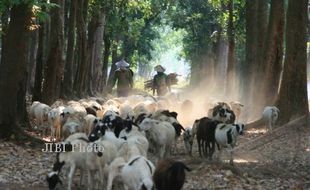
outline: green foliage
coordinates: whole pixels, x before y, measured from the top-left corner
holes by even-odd
[[[174,29],[183,29],[187,32],[183,40],[184,51],[184,55],[186,59],[194,64],[200,57],[206,55],[211,46],[211,34],[215,31],[219,31],[221,34],[223,39],[227,39],[227,30],[228,16],[229,16],[227,8],[228,0],[194,0],[196,1],[188,0],[179,0],[169,12],[170,21]],[[234,7],[233,18],[235,30],[237,56],[240,60],[244,56],[245,30],[245,0],[234,0]]]
[[[6,11],[8,10],[14,6],[22,3],[26,3],[27,4],[32,8],[33,14],[39,21],[45,21],[48,17],[48,12],[51,8],[58,7],[59,7],[57,4],[44,1],[45,0],[1,0],[0,3],[0,15],[1,15]]]
[[[145,62],[149,61],[152,57],[151,52],[153,49],[151,42],[159,36],[156,30],[155,31],[156,26],[160,25],[163,13],[170,7],[171,0],[122,0],[106,0],[105,10],[107,14],[106,27],[106,33],[110,38],[110,39],[119,41],[122,47],[121,54],[130,62],[134,64],[141,61]]]

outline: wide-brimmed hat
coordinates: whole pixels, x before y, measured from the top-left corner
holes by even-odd
[[[129,67],[130,66],[129,63],[128,63],[123,59],[119,61],[114,64],[118,67],[116,68],[125,67]]]
[[[164,72],[165,70],[165,68],[163,66],[159,65],[158,65],[154,67],[154,70],[158,72]]]

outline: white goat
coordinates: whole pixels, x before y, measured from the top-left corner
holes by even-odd
[[[38,126],[43,126],[48,119],[48,114],[51,109],[48,105],[41,103],[37,101],[34,101],[30,108],[30,112],[29,113],[30,117],[35,119]]]
[[[140,129],[145,131],[146,135],[147,138],[155,150],[157,154],[157,158],[162,158],[166,157],[170,154],[171,148],[175,140],[176,133],[174,128],[169,122],[161,121],[156,120],[148,118],[145,118],[140,125]]]
[[[120,108],[120,117],[123,119],[128,119],[128,118],[132,120],[134,119],[135,114],[132,108],[130,107],[132,106],[126,105],[121,105]]]
[[[78,132],[85,132],[85,125],[84,121],[83,116],[82,116],[78,114],[71,114],[73,115],[69,115],[66,119],[66,122],[63,124],[62,129],[63,138],[67,138],[68,136]]]
[[[48,115],[48,119],[51,126],[51,139],[54,139],[56,137],[56,141],[60,140],[61,138],[61,120],[60,115],[63,111],[65,108],[64,106],[60,106],[55,108],[54,108],[49,111]],[[56,135],[55,134],[56,132]]]
[[[274,128],[276,122],[279,116],[279,114],[280,110],[277,107],[273,106],[266,106],[264,109],[263,114],[262,112],[262,117],[265,122],[266,126],[266,131],[271,130],[273,129],[271,128]]]
[[[99,118],[98,118],[95,116],[91,114],[87,114],[84,118],[85,122],[85,131],[88,136],[93,129],[97,122],[99,122]]]

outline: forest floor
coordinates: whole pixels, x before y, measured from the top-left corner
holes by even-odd
[[[223,154],[220,162],[215,154],[215,161],[209,161],[204,158],[199,158],[196,140],[194,144],[193,157],[186,155],[182,139],[179,140],[176,153],[171,157],[184,162],[193,170],[187,173],[183,190],[212,190],[218,189],[237,190],[241,189],[250,190],[275,190],[273,189],[284,190],[288,189],[295,190],[306,190],[310,189],[310,132],[309,119],[304,117],[277,128],[267,133],[263,128],[248,129],[243,136],[240,137],[234,158],[235,163],[233,167],[227,163],[228,155]],[[9,190],[48,189],[47,184],[45,180],[46,174],[50,171],[55,160],[55,153],[45,153],[41,151],[45,145],[32,147],[30,142],[17,143],[0,141],[0,190]],[[73,186],[76,188],[77,178]],[[64,173],[61,177],[65,178]]]

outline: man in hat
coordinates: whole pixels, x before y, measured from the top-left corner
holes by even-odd
[[[115,84],[117,81],[117,93],[118,97],[124,97],[128,96],[129,93],[133,86],[133,72],[130,68],[129,70],[129,65],[123,58],[122,60],[116,63],[117,70],[114,72],[114,76],[112,85],[112,89]]]
[[[158,65],[154,67],[154,70],[158,73],[154,76],[153,81],[153,96],[155,93],[155,89],[156,91],[158,96],[162,96],[164,95],[171,90],[169,82],[168,77],[164,72],[165,72],[165,68],[163,66],[159,65]]]

